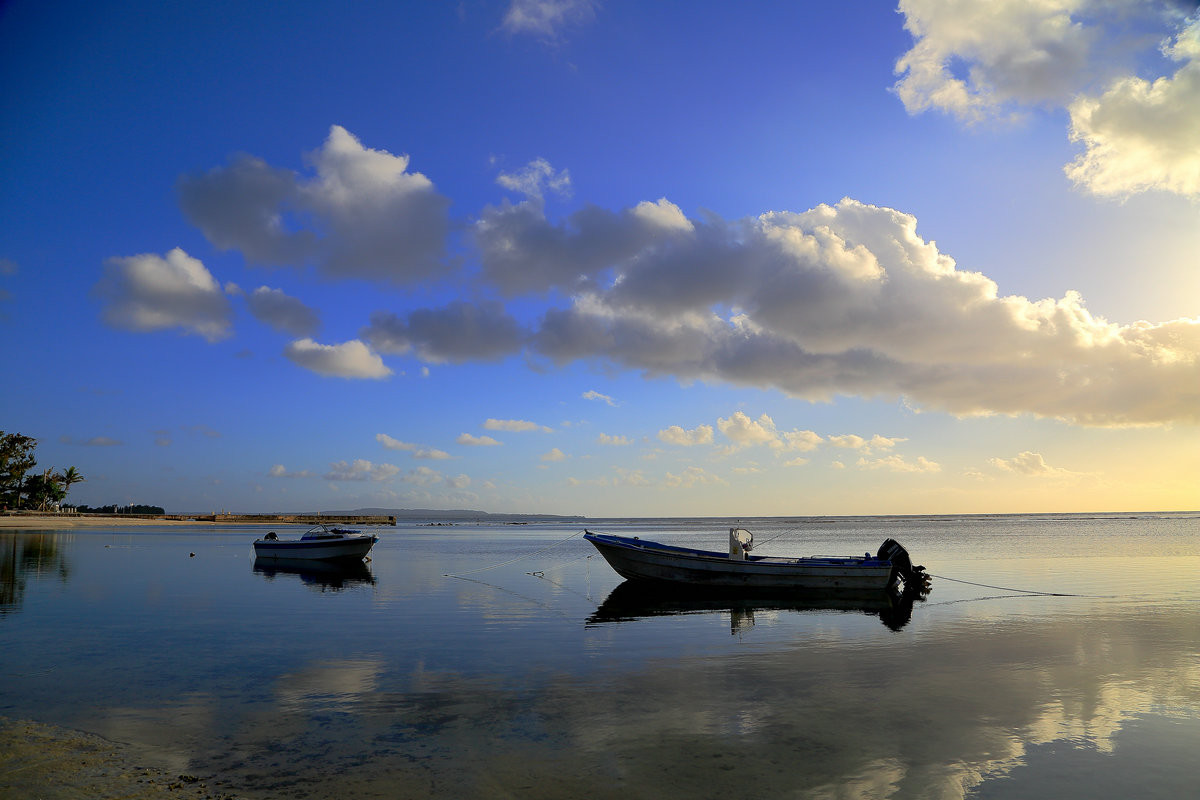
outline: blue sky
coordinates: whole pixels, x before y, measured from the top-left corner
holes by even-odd
[[[1194,3],[914,1],[899,4],[588,2],[80,4],[13,0],[0,9],[0,327],[9,342],[1,428],[37,437],[40,468],[76,466],[88,479],[70,490],[75,503],[148,502],[178,511],[433,507],[596,515],[749,515],[1197,509],[1200,505],[1200,24]]]

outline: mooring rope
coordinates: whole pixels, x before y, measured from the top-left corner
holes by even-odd
[[[762,546],[784,536],[796,533],[797,529],[787,529],[782,532],[761,541],[757,541],[753,542],[753,547],[757,549]]]
[[[578,562],[585,559],[591,559],[595,553],[582,556],[538,570],[525,573],[534,577],[545,578],[544,573],[548,570],[554,570],[562,568]]]
[[[472,578],[463,577],[458,575],[446,574],[443,577],[450,577],[493,589],[499,592],[511,595],[538,607],[568,619],[572,618],[567,613],[544,602],[504,587],[493,584]]]
[[[1082,597],[1086,595],[1022,589],[984,584],[928,573],[929,577],[974,586],[1018,593],[1018,594],[1063,597]]]
[[[968,598],[936,602],[928,602],[922,597],[923,608],[929,608],[950,605],[995,600],[1007,600],[1022,597],[1037,596],[1039,595],[1028,595],[1020,594],[1014,595],[1010,594],[1008,595],[998,595]]]
[[[466,575],[470,575],[486,571],[508,565],[524,559],[532,557],[548,551],[572,539],[582,535],[583,531],[581,531],[535,552],[521,555],[503,562],[480,568],[460,573],[448,573],[443,575],[443,577],[449,577],[460,578]]]
[[[525,573],[528,575],[546,581],[555,586],[591,601],[590,582],[590,560],[593,555],[587,555],[580,558],[558,564],[547,568],[551,570],[559,569],[582,560],[589,560],[588,564],[589,568],[587,575],[588,592],[586,595],[577,591],[545,575],[545,570],[539,570]]]

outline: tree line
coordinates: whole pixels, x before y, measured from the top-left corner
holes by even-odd
[[[37,473],[33,470],[38,465],[34,454],[37,444],[36,439],[17,433],[6,433],[0,430],[0,501],[5,509],[31,509],[43,511],[59,506],[65,499],[71,485],[86,480],[73,465],[58,472],[52,466]]]
[[[115,505],[107,505],[93,508],[85,504],[73,507],[79,513],[148,515],[162,515],[166,513],[163,507],[140,504]]]

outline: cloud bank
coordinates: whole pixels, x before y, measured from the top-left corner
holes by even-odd
[[[439,277],[476,281],[481,300],[403,311],[376,310],[355,341],[322,346],[307,336],[286,346],[286,358],[321,375],[378,379],[392,374],[380,355],[410,355],[428,363],[496,362],[521,353],[538,366],[586,362],[661,377],[773,389],[810,401],[829,401],[840,395],[903,400],[915,407],[959,415],[1028,414],[1087,425],[1116,426],[1200,421],[1200,319],[1116,324],[1092,315],[1077,292],[1040,300],[1001,295],[997,283],[977,272],[959,269],[954,259],[918,234],[915,216],[849,199],[800,212],[772,211],[748,219],[690,218],[665,197],[614,212],[588,204],[560,220],[551,220],[540,197],[486,207],[470,228],[465,271],[448,276],[434,255],[443,252],[445,202],[425,177],[407,172],[408,159],[365,147],[337,125],[315,159],[319,177],[307,182],[250,160],[182,182],[181,200],[204,199],[191,213],[215,242],[243,248],[248,258],[272,249],[277,257],[305,237],[285,230],[278,208],[295,203],[326,224],[323,237],[311,236],[319,268],[329,276],[439,286]],[[214,341],[229,334],[230,304],[202,264],[176,249],[163,258],[151,255],[110,260],[98,290],[109,298],[106,316],[112,324],[140,331],[176,327]],[[316,319],[300,301],[263,287],[248,298],[252,312],[279,328],[300,331]],[[735,446],[771,435],[736,417],[720,423]],[[520,420],[488,420],[485,430],[550,430]],[[660,432],[662,441],[685,445],[709,430]],[[250,223],[204,210],[258,207]],[[495,295],[521,302],[525,318],[517,319]],[[1173,52],[1188,54],[1200,47],[1180,37]]]
[[[582,212],[557,225],[528,209],[496,208],[480,222],[483,268],[503,289],[542,292],[554,289],[571,294],[570,305],[548,309],[528,340],[531,351],[559,365],[588,359],[660,376],[779,389],[799,398],[825,402],[840,394],[907,399],[911,404],[961,415],[1030,414],[1092,425],[1144,424],[1200,418],[1200,320],[1119,325],[1093,316],[1077,293],[1037,301],[999,294],[998,285],[980,273],[958,270],[954,260],[917,234],[914,216],[846,199],[801,213],[770,212],[753,219],[730,222],[717,219],[649,228],[636,208],[619,214]],[[507,265],[534,265],[511,283]],[[505,242],[501,253],[491,247],[498,238]]]

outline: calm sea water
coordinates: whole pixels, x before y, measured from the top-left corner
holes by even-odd
[[[933,594],[909,608],[879,604],[672,602],[633,596],[572,525],[402,527],[382,529],[370,563],[350,572],[292,572],[255,566],[251,544],[258,527],[0,532],[0,714],[86,730],[132,745],[148,764],[204,777],[210,785],[244,798],[550,798],[1175,798],[1195,795],[1194,753],[1200,752],[1200,514],[743,520],[770,555],[859,554],[895,537],[935,576]],[[589,521],[591,529],[723,550],[730,520]]]

